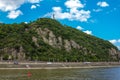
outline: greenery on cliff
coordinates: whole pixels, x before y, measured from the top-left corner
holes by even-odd
[[[10,59],[15,60],[13,59],[26,60],[30,60],[49,61],[92,61],[116,61],[119,59],[118,56],[118,49],[110,43],[109,42],[102,39],[98,38],[94,36],[89,35],[81,31],[65,25],[60,24],[59,22],[53,19],[43,18],[34,21],[27,24],[23,23],[17,24],[16,23],[12,24],[0,24],[0,57],[5,60]],[[25,55],[24,57],[20,58],[19,59],[20,55],[19,54]]]

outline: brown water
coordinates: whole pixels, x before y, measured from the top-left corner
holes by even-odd
[[[102,68],[86,69],[56,69],[40,70],[0,70],[0,80],[120,80],[120,67],[115,67],[113,68]],[[28,77],[27,74],[29,71],[32,74],[31,77]]]

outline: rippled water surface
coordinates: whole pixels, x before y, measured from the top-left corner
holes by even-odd
[[[100,68],[84,69],[56,69],[40,70],[0,70],[0,80],[120,80],[120,67],[115,67],[113,68]],[[32,74],[30,75],[32,76],[27,76],[29,75],[28,73]]]

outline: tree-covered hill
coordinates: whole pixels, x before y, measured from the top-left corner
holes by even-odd
[[[53,19],[45,18],[41,18],[37,20],[29,23],[27,24],[23,23],[17,24],[16,23],[12,24],[0,24],[0,54],[1,60],[9,60],[7,59],[16,60],[14,59],[23,60],[30,60],[49,61],[68,61],[72,62],[81,61],[118,61],[119,59],[119,50],[113,45],[108,41],[98,38],[94,36],[89,35],[81,31],[65,25],[60,24],[59,22]]]

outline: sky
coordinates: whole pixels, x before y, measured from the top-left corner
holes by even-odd
[[[109,41],[120,49],[120,0],[0,0],[0,23],[6,23],[8,24],[24,22],[27,23],[31,21],[33,21],[39,18],[45,18],[43,17],[51,18],[53,17],[53,13],[54,15],[55,19],[59,21],[63,24],[67,25],[82,31],[86,33],[87,34],[95,36]]]

